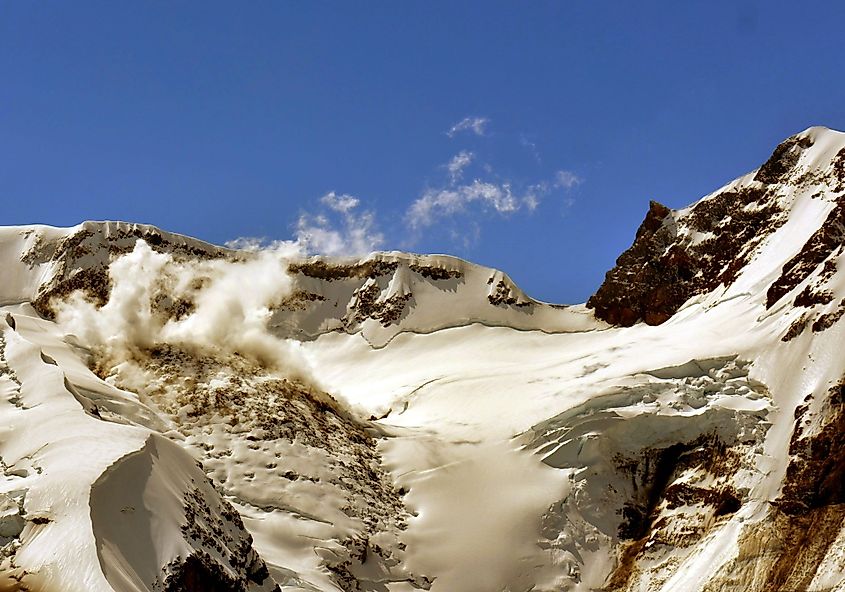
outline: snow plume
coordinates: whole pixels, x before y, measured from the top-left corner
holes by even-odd
[[[305,252],[332,256],[363,255],[378,249],[384,242],[384,236],[378,231],[373,211],[357,211],[361,201],[350,195],[331,192],[319,199],[324,211],[317,214],[304,213],[299,218],[296,225],[296,241]]]
[[[479,117],[466,117],[454,125],[445,133],[451,138],[463,131],[469,131],[478,136],[484,136],[487,124],[489,123],[489,119],[485,117]]]
[[[308,382],[313,382],[306,373],[308,366],[293,342],[275,337],[266,329],[271,310],[292,293],[292,281],[287,272],[287,261],[298,253],[298,247],[291,242],[274,250],[266,249],[244,255],[235,260],[177,261],[171,254],[155,252],[144,240],[138,240],[133,251],[114,260],[108,269],[112,288],[109,301],[99,308],[76,292],[63,302],[56,304],[58,323],[93,349],[112,367],[126,367],[142,357],[145,350],[164,344],[174,345],[202,355],[237,353],[286,376]]]

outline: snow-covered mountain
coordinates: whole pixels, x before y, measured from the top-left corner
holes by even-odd
[[[532,300],[503,273],[449,257],[377,252],[362,260],[304,259],[292,250],[234,251],[138,224],[90,222],[64,229],[39,226],[0,228],[0,590],[100,591],[301,591],[464,592],[588,590],[666,591],[845,591],[845,322],[845,272],[838,263],[845,246],[845,134],[813,127],[783,142],[764,165],[680,211],[652,203],[634,241],[586,305],[558,306]]]

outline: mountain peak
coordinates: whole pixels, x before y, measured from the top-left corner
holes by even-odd
[[[836,246],[836,240],[815,239],[816,247],[808,246],[818,228],[793,223],[786,229],[785,224],[805,210],[832,210],[824,228],[839,217],[840,192],[845,191],[845,134],[820,127],[812,127],[787,139],[776,147],[771,156],[760,168],[730,183],[687,208],[673,211],[653,201],[631,247],[622,254],[598,290],[588,301],[587,306],[594,309],[597,317],[610,323],[628,326],[640,320],[653,325],[665,322],[690,298],[728,288],[743,274],[751,261],[763,256],[763,251],[774,243],[789,244],[797,252],[808,250],[813,252],[812,260],[822,263]],[[796,282],[782,281],[773,293],[780,295],[795,288]]]

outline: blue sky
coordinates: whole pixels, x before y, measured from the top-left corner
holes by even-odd
[[[583,302],[595,289],[617,255],[629,245],[651,198],[679,208],[762,163],[780,140],[813,124],[845,129],[845,66],[842,48],[843,3],[738,2],[248,2],[0,2],[0,224],[42,223],[65,226],[87,219],[118,219],[145,222],[219,243],[239,237],[310,238],[312,248],[338,250],[366,246],[453,254],[504,270],[535,297],[558,302]]]

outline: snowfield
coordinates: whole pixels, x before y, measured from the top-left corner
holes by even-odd
[[[845,247],[845,134],[812,127],[783,142],[764,166],[677,212],[653,202],[636,238],[588,305],[558,306],[532,300],[503,273],[447,256],[375,253],[360,261],[307,257],[286,246],[258,252],[232,251],[135,223],[89,222],[67,229],[36,226],[0,228],[0,590],[156,592],[203,591],[541,592],[546,591],[845,591],[845,322],[845,272],[838,263]]]

